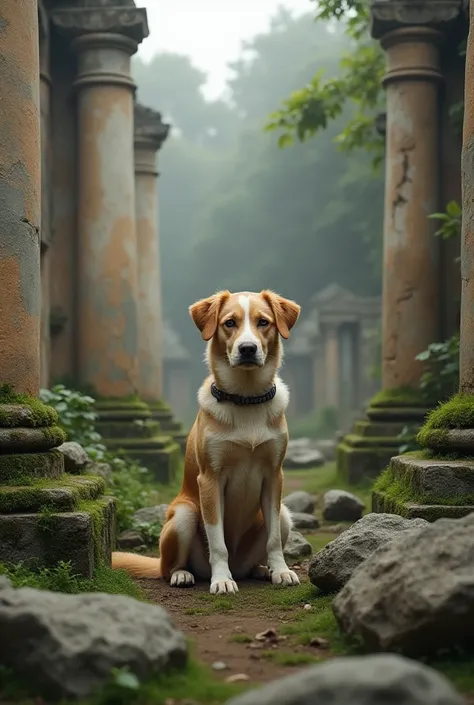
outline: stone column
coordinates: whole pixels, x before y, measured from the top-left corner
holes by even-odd
[[[440,49],[447,31],[460,12],[460,0],[414,3],[407,0],[374,0],[371,7],[372,35],[380,40],[387,56],[387,71],[383,81],[387,97],[386,124],[386,179],[384,225],[382,342],[382,391],[373,399],[367,412],[369,420],[357,423],[352,434],[346,437],[341,445],[338,459],[339,469],[348,479],[356,481],[367,475],[374,476],[384,468],[402,445],[399,435],[405,427],[415,433],[426,413],[419,389],[421,363],[414,358],[440,337],[439,242],[433,235],[437,225],[427,216],[439,210],[439,89],[443,79],[440,67]]]
[[[324,327],[325,344],[324,348],[325,352],[325,376],[326,382],[325,405],[333,407],[339,410],[339,330],[337,325],[328,325]]]
[[[96,564],[110,561],[113,520],[113,500],[97,500],[93,519],[90,512],[90,502],[81,507],[81,499],[97,499],[104,487],[103,481],[96,478],[72,478],[64,475],[64,455],[54,447],[64,443],[64,432],[56,426],[57,413],[37,400],[40,377],[40,328],[41,298],[40,265],[41,171],[38,0],[17,0],[0,6],[2,57],[0,64],[0,121],[2,128],[0,139],[0,381],[0,562],[20,563],[33,568],[57,565],[58,561],[71,561],[74,572],[91,577]],[[41,511],[48,508],[47,518]]]
[[[51,198],[52,180],[51,141],[52,137],[51,128],[51,94],[49,17],[40,2],[39,11],[40,33],[40,123],[41,145],[41,312],[40,361],[41,365],[40,378],[41,387],[48,387],[50,382],[51,343],[50,330],[50,310],[51,306],[50,287],[50,261],[51,257],[50,252],[52,230],[51,207]]]
[[[77,96],[78,126],[78,260],[79,275],[78,308],[78,356],[79,382],[97,396],[100,421],[98,428],[104,438],[104,443],[112,450],[122,449],[154,471],[156,478],[164,482],[172,479],[179,459],[179,447],[167,437],[158,436],[159,425],[151,423],[151,410],[139,397],[139,306],[134,161],[134,98],[135,86],[130,73],[131,58],[148,32],[145,10],[132,7],[89,7],[58,10],[52,14],[55,25],[73,39],[73,47],[77,53],[78,69],[75,85]]]
[[[139,390],[142,400],[149,402],[156,402],[162,398],[163,337],[158,229],[157,153],[168,136],[169,126],[163,123],[160,114],[139,104],[135,104],[135,182],[136,204],[137,254],[138,286],[138,334]]]

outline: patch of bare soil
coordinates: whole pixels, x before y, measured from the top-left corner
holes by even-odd
[[[296,667],[329,656],[326,646],[301,646],[291,637],[278,633],[282,624],[292,621],[298,611],[304,609],[304,604],[296,604],[292,609],[272,614],[261,607],[265,597],[259,598],[259,592],[277,589],[267,582],[253,581],[239,581],[239,596],[214,596],[209,600],[209,583],[199,583],[191,588],[183,589],[171,588],[165,581],[139,580],[149,599],[165,608],[171,615],[175,623],[194,643],[196,657],[210,667],[220,664],[222,670],[214,670],[216,677],[226,681],[230,677],[243,674],[250,682],[263,683],[293,672]],[[307,582],[307,564],[294,567],[302,582]],[[241,597],[247,594],[249,599],[245,599],[245,605],[229,608],[232,600],[241,603]],[[213,600],[217,601],[214,607]]]

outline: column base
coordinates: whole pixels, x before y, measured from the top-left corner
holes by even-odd
[[[474,512],[474,460],[446,460],[434,457],[430,458],[423,452],[415,452],[392,458],[389,466],[375,482],[372,498],[372,511],[378,513],[387,513],[396,514],[408,518],[422,518],[431,522],[441,518],[459,518]]]
[[[352,432],[344,437],[337,450],[337,466],[339,476],[350,484],[357,484],[367,479],[373,479],[388,465],[392,457],[398,455],[402,445],[415,440],[417,430],[426,416],[426,408],[421,403],[418,393],[414,390],[399,389],[379,393],[372,399],[366,413],[367,419],[356,422]],[[410,434],[401,440],[400,435],[406,426],[410,429]]]
[[[97,565],[109,564],[115,536],[115,504],[112,498],[104,497],[105,483],[101,478],[68,475],[64,471],[64,456],[54,447],[64,442],[65,434],[56,424],[58,419],[55,411],[33,398],[10,394],[5,403],[0,395],[0,443],[4,452],[0,456],[0,562],[12,564],[21,563],[32,570],[56,566],[61,561],[71,563],[73,573],[91,578]]]
[[[154,479],[158,482],[166,484],[173,482],[176,477],[181,459],[181,452],[180,447],[170,434],[161,435],[161,424],[154,419],[148,405],[140,401],[100,400],[96,403],[99,417],[97,428],[103,437],[103,441],[107,448],[112,451],[122,450],[130,457],[144,465],[151,473]]]
[[[171,436],[180,447],[183,454],[185,453],[188,435],[188,432],[183,429],[182,424],[175,419],[171,408],[165,402],[159,401],[147,403],[152,413],[152,419],[160,423],[161,429]]]

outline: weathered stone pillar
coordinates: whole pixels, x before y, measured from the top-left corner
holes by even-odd
[[[142,400],[153,403],[162,398],[163,350],[163,334],[158,229],[157,153],[168,136],[169,126],[163,123],[160,114],[139,104],[135,104],[135,176],[138,289],[138,332],[139,390]]]
[[[88,7],[57,10],[52,15],[55,26],[72,38],[78,61],[78,72],[75,82],[78,116],[78,266],[79,270],[78,303],[78,367],[80,384],[97,396],[100,419],[98,427],[109,449],[122,449],[154,471],[159,480],[168,481],[174,475],[180,448],[167,437],[156,436],[159,427],[151,422],[151,411],[139,397],[139,305],[134,160],[134,98],[135,86],[130,73],[131,57],[148,33],[145,9],[130,7]]]
[[[48,387],[50,382],[51,343],[50,330],[50,310],[51,306],[50,287],[51,268],[50,263],[50,252],[52,228],[51,209],[52,169],[51,150],[51,94],[49,17],[40,1],[39,10],[40,42],[39,46],[40,66],[40,131],[41,153],[41,294],[40,375],[40,381],[41,387]]]
[[[421,517],[433,521],[443,517],[460,517],[474,512],[474,397],[473,371],[474,357],[471,349],[474,342],[473,312],[474,307],[474,209],[474,3],[470,3],[470,31],[467,43],[466,64],[464,129],[462,155],[463,208],[461,254],[462,293],[461,306],[460,349],[460,393],[431,412],[416,439],[424,449],[423,455],[403,455],[392,459],[389,467],[376,482],[373,495],[373,510],[377,512],[390,512],[409,517]]]
[[[337,325],[328,325],[324,327],[324,344],[325,366],[325,384],[326,388],[325,393],[325,405],[339,409],[339,329]]]
[[[40,219],[41,189],[40,110],[38,14],[37,0],[18,0],[14,3],[2,3],[0,10],[2,60],[0,64],[0,122],[2,126],[0,141],[0,351],[0,562],[23,563],[30,567],[52,566],[61,561],[71,561],[74,572],[90,577],[97,563],[110,561],[113,521],[113,500],[98,499],[105,485],[99,478],[73,478],[64,474],[64,458],[55,447],[64,442],[64,432],[56,426],[57,413],[37,400],[40,377],[40,324],[41,302],[40,263]],[[96,500],[91,513],[91,499]],[[40,513],[46,507],[49,513]]]
[[[422,367],[416,356],[439,338],[440,326],[439,275],[439,241],[433,236],[436,226],[428,216],[439,210],[439,87],[443,79],[440,67],[440,48],[444,39],[444,32],[459,13],[461,3],[457,0],[441,3],[425,2],[414,5],[408,0],[374,0],[372,4],[372,35],[379,39],[387,55],[387,70],[384,80],[387,97],[386,130],[386,174],[384,234],[382,338],[382,390],[372,401],[367,413],[369,421],[357,422],[353,433],[346,436],[339,450],[338,463],[340,472],[356,482],[366,475],[373,476],[383,469],[402,444],[398,437],[405,427],[416,429],[424,418],[426,410],[419,391],[419,384]]]

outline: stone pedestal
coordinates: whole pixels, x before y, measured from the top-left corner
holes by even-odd
[[[416,8],[407,0],[375,0],[371,7],[373,36],[380,39],[387,56],[387,70],[384,80],[387,98],[386,127],[386,175],[384,231],[382,340],[382,395],[390,398],[390,408],[381,413],[372,410],[380,404],[371,403],[367,421],[355,426],[353,433],[346,437],[339,450],[338,465],[341,472],[358,479],[364,474],[376,476],[402,443],[397,437],[406,425],[415,430],[425,416],[419,400],[407,405],[407,400],[415,396],[423,367],[415,357],[439,338],[439,240],[434,237],[435,225],[427,216],[439,210],[439,87],[443,78],[440,67],[440,48],[450,23],[459,11],[459,3],[422,3]],[[370,429],[371,440],[363,451],[357,451],[365,442],[361,429]],[[452,4],[453,14],[448,12]]]
[[[64,442],[64,432],[56,426],[57,413],[39,402],[41,286],[40,281],[40,208],[41,198],[40,175],[41,162],[40,139],[38,40],[38,8],[36,0],[19,0],[14,3],[3,4],[0,10],[0,25],[2,29],[2,60],[0,70],[2,135],[0,139],[0,285],[0,562],[24,564],[33,568],[56,565],[58,561],[71,561],[74,572],[90,577],[96,564],[110,560],[113,531],[113,501],[99,498],[104,488],[100,480],[75,478],[65,475],[63,455],[54,448]]]
[[[462,156],[463,202],[461,257],[462,291],[460,339],[460,393],[444,404],[432,410],[417,437],[418,443],[424,448],[422,452],[392,459],[389,467],[375,483],[373,498],[373,510],[377,512],[391,512],[410,517],[422,517],[432,521],[442,517],[459,517],[474,512],[474,404],[473,364],[474,328],[472,314],[474,299],[474,287],[472,283],[474,276],[474,179],[473,155],[474,135],[474,4],[470,3],[470,31],[467,45],[466,66],[464,131]]]

